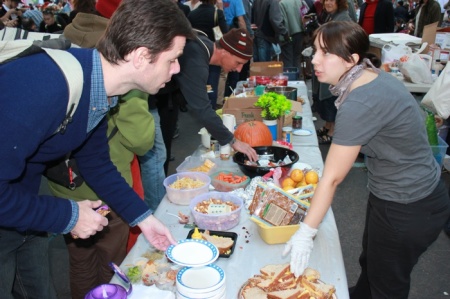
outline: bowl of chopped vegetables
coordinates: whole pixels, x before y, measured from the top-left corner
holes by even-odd
[[[192,199],[198,195],[208,192],[211,181],[210,177],[207,174],[199,172],[182,172],[171,175],[164,180],[163,184],[166,189],[168,199],[172,202],[179,205],[189,205]]]
[[[258,161],[250,161],[246,155],[238,151],[233,157],[233,161],[238,164],[242,172],[248,176],[252,178],[256,176],[262,176],[270,171],[271,167],[272,168],[280,167],[290,169],[299,159],[299,155],[294,151],[287,148],[276,146],[261,146],[257,147],[253,147],[258,155],[259,159]]]
[[[215,189],[217,191],[225,192],[229,192],[240,188],[244,188],[250,183],[250,178],[240,172],[236,171],[219,171],[211,174],[211,184]]]

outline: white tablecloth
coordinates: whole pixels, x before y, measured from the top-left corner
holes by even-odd
[[[239,234],[234,252],[230,258],[219,258],[215,263],[225,271],[227,283],[227,298],[237,298],[240,286],[244,284],[247,279],[258,273],[260,268],[267,264],[274,263],[284,263],[289,262],[289,257],[282,257],[284,244],[268,245],[259,236],[256,225],[249,218],[248,214],[243,210],[241,214],[241,221],[237,226],[230,230]],[[345,299],[349,298],[347,281],[339,237],[332,209],[330,208],[320,226],[314,242],[314,247],[310,259],[310,266],[320,271],[323,281],[336,286],[336,294],[339,299]],[[156,211],[154,215],[167,225],[176,239],[184,239],[190,231],[178,223],[178,219],[167,214],[181,212],[190,215],[189,206],[179,206],[172,203],[165,197]],[[323,171],[323,160],[317,144],[317,138],[313,129],[313,138],[315,138],[315,145],[310,142],[312,139],[301,137],[294,139],[294,150],[299,154],[300,162],[308,163],[313,167]],[[133,260],[147,251],[150,245],[141,234],[137,242],[120,266],[124,269],[133,264]],[[313,128],[312,115],[304,82],[296,81],[291,85],[299,88],[297,93],[307,100],[302,114],[304,124]],[[117,283],[117,279],[113,278],[112,282]]]

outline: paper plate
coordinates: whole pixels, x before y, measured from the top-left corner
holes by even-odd
[[[178,291],[184,295],[195,294],[204,294],[209,293],[210,296],[213,296],[222,293],[225,287],[225,272],[221,268],[214,264],[210,264],[202,267],[185,267],[180,270],[177,275],[176,279],[177,287]]]
[[[182,240],[179,240],[177,245],[170,245],[166,251],[166,255],[170,260],[179,265],[191,267],[198,267],[207,265],[213,263],[219,256],[219,251],[217,247],[211,243],[204,240],[192,239],[186,239]]]
[[[312,131],[305,129],[297,129],[299,130],[295,130],[291,133],[298,136],[307,136],[312,135]]]

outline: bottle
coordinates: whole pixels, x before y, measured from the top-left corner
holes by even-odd
[[[428,138],[429,144],[432,146],[437,146],[438,144],[438,133],[435,121],[434,115],[432,112],[428,111],[425,112],[427,113],[426,120],[426,127]]]
[[[443,68],[443,64],[442,66],[440,59],[437,59],[433,62],[432,67],[432,74],[435,74],[437,78],[439,76]]]

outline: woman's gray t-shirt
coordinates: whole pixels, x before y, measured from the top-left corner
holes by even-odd
[[[353,90],[344,101],[337,113],[335,132],[333,138],[333,143],[347,146],[362,145],[361,152],[367,156],[366,165],[368,169],[368,188],[374,195],[382,199],[402,203],[411,203],[428,196],[436,187],[440,178],[440,168],[433,155],[429,144],[425,127],[425,121],[419,105],[401,82],[389,74],[381,71],[379,76],[371,82]]]

